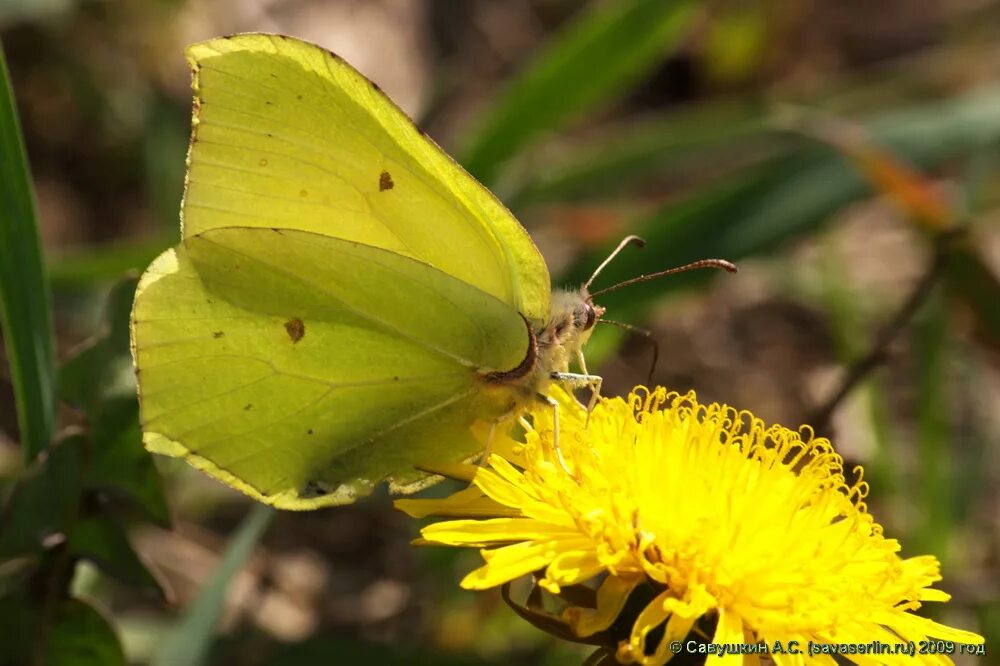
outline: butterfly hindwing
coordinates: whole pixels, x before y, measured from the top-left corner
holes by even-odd
[[[513,308],[472,286],[423,263],[383,249],[298,230],[238,227],[207,230],[163,254],[147,271],[140,284],[133,314],[133,347],[140,380],[141,416],[148,448],[183,458],[246,493],[286,509],[349,502],[385,478],[398,486],[413,483],[422,476],[413,469],[420,461],[462,459],[479,447],[468,431],[473,420],[495,418],[508,408],[509,398],[482,383],[482,373],[515,367],[524,359],[529,341],[524,320]]]

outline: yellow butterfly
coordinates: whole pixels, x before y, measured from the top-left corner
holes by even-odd
[[[371,82],[338,57],[311,44],[279,35],[247,34],[195,44],[186,51],[194,75],[194,115],[182,216],[182,243],[157,257],[140,280],[132,313],[132,350],[138,378],[145,447],[152,451],[181,458],[248,495],[281,508],[304,509],[351,502],[386,479],[394,492],[410,492],[428,484],[418,464],[464,460],[483,448],[469,429],[475,423],[505,424],[554,379],[599,385],[599,378],[588,374],[580,351],[602,313],[586,290],[552,292],[545,262],[524,229],[501,203],[434,144]],[[581,374],[567,373],[572,359],[580,361]]]

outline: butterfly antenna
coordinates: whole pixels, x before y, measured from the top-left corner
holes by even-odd
[[[583,289],[588,289],[592,282],[611,261],[626,247],[630,245],[635,245],[641,248],[645,246],[645,242],[641,237],[634,235],[629,235],[622,240],[611,254],[600,264],[587,281],[583,284]]]
[[[660,278],[665,276],[703,268],[711,268],[724,270],[731,273],[737,272],[737,267],[732,263],[728,261],[720,259],[703,259],[678,267],[647,275],[642,275],[617,284],[590,294],[592,298],[602,294],[617,290],[627,286]]]
[[[659,344],[653,336],[651,331],[627,323],[601,318],[596,323],[603,324],[609,324],[640,335],[653,347],[653,356],[648,375],[647,386],[652,385],[653,377],[658,362],[659,354]]]

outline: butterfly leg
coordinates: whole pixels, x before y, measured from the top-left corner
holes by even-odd
[[[589,420],[592,413],[597,402],[601,396],[603,377],[594,375],[595,378],[593,382],[590,386],[591,390],[591,397],[588,403],[586,420],[585,421],[585,428],[589,426]]]
[[[479,470],[487,467],[492,451],[492,446],[498,421],[493,421],[490,425],[483,451],[476,465]],[[474,484],[474,473],[473,480],[468,481],[471,488]]]
[[[585,424],[585,429],[589,424],[589,417],[599,398],[602,386],[603,378],[598,375],[592,375],[588,373],[571,373],[553,372],[550,376],[553,380],[561,382],[573,389],[586,387],[591,390],[591,397],[588,403],[587,410],[587,418]]]
[[[492,453],[492,447],[496,430],[499,421],[493,421],[490,425],[485,444],[484,449],[479,461],[478,466],[481,468],[487,467],[489,459]]]
[[[602,384],[603,380],[602,376],[591,375],[587,369],[585,359],[581,349],[578,348],[576,352],[578,362],[582,370],[583,374],[596,378],[596,381],[590,385],[591,391],[591,397],[588,404],[587,417],[584,427],[589,426],[589,419],[592,411],[601,395]]]
[[[559,405],[554,399],[547,395],[539,393],[536,396],[538,400],[544,403],[552,409],[553,419],[553,451],[560,465],[565,472],[575,478],[575,476],[568,466],[560,448],[559,441],[560,432],[559,421]]]

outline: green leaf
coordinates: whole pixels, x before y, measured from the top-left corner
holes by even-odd
[[[63,399],[83,409],[90,419],[90,438],[93,443],[88,457],[84,485],[87,490],[96,491],[104,499],[132,503],[143,511],[146,517],[167,528],[170,523],[170,515],[161,480],[151,455],[144,449],[138,418],[138,405],[129,344],[129,326],[132,301],[137,281],[134,277],[122,281],[112,289],[108,297],[105,320],[101,330],[61,369],[60,388]]]
[[[34,465],[18,482],[0,513],[0,560],[16,557],[36,556],[67,543],[71,557],[90,560],[121,581],[162,598],[166,596],[156,578],[148,571],[130,546],[122,528],[108,511],[110,498],[124,484],[137,487],[141,481],[130,477],[145,469],[126,461],[116,467],[109,463],[123,459],[122,452],[93,455],[95,447],[84,435],[76,434],[59,441],[36,458]],[[108,477],[106,483],[116,490],[109,492],[91,492],[102,487],[94,482],[101,473]],[[130,447],[146,459],[151,470],[152,463],[137,437]],[[103,455],[106,462],[102,467],[94,465]],[[136,424],[136,415],[133,407],[130,422]],[[152,487],[159,491],[159,477],[153,477],[156,485]],[[150,492],[140,487],[139,492]],[[121,478],[112,478],[116,472]]]
[[[129,345],[129,331],[131,307],[138,278],[133,276],[123,280],[113,287],[108,296],[103,323],[100,330],[60,369],[59,381],[61,398],[91,415],[98,412],[103,401],[123,396],[135,396],[136,392]]]
[[[21,442],[25,461],[30,461],[51,442],[55,421],[55,370],[52,331],[50,319],[50,295],[42,260],[42,252],[30,174],[4,57],[0,47],[0,317],[16,400]]]
[[[35,651],[38,628],[38,614],[28,607],[24,598],[19,595],[15,596],[0,597],[0,624],[4,629],[5,640],[0,641],[0,666],[20,666],[32,664],[33,656]]]
[[[126,662],[115,632],[107,620],[95,609],[82,601],[74,599],[68,599],[61,602],[57,607],[54,621],[47,641],[46,666],[115,666],[119,664],[125,666]]]
[[[106,574],[127,585],[156,598],[161,602],[166,600],[167,596],[161,583],[149,570],[136,553],[129,542],[122,526],[111,516],[106,513],[95,513],[79,518],[74,524],[68,538],[68,545],[70,553],[73,557],[90,561]]]
[[[573,118],[580,117],[626,92],[645,74],[654,68],[686,34],[697,13],[696,3],[683,0],[624,0],[617,2],[596,3],[582,12],[549,41],[513,81],[485,117],[478,131],[461,154],[460,162],[475,176],[487,183],[494,180],[504,162],[544,131],[558,128]]]
[[[97,492],[100,497],[118,503],[130,504],[142,510],[144,516],[162,527],[169,527],[171,522],[169,509],[160,475],[155,465],[152,455],[145,450],[142,444],[142,434],[138,419],[138,406],[136,398],[132,395],[106,401],[91,425],[92,448],[84,481],[86,489]]]
[[[49,612],[29,598],[16,596],[0,599],[0,626],[4,626],[3,638],[0,642],[0,666],[126,666],[125,657],[114,631],[108,621],[94,608],[78,599],[62,599]]]
[[[76,512],[87,438],[77,433],[58,441],[35,459],[32,465],[19,480],[0,513],[0,560],[41,553],[45,549],[63,541]]]
[[[172,666],[179,664],[198,666],[204,663],[210,649],[216,626],[223,608],[225,596],[232,578],[236,575],[250,556],[254,548],[275,515],[275,510],[263,504],[255,504],[232,538],[217,568],[181,621],[168,633],[151,661],[151,666]]]

